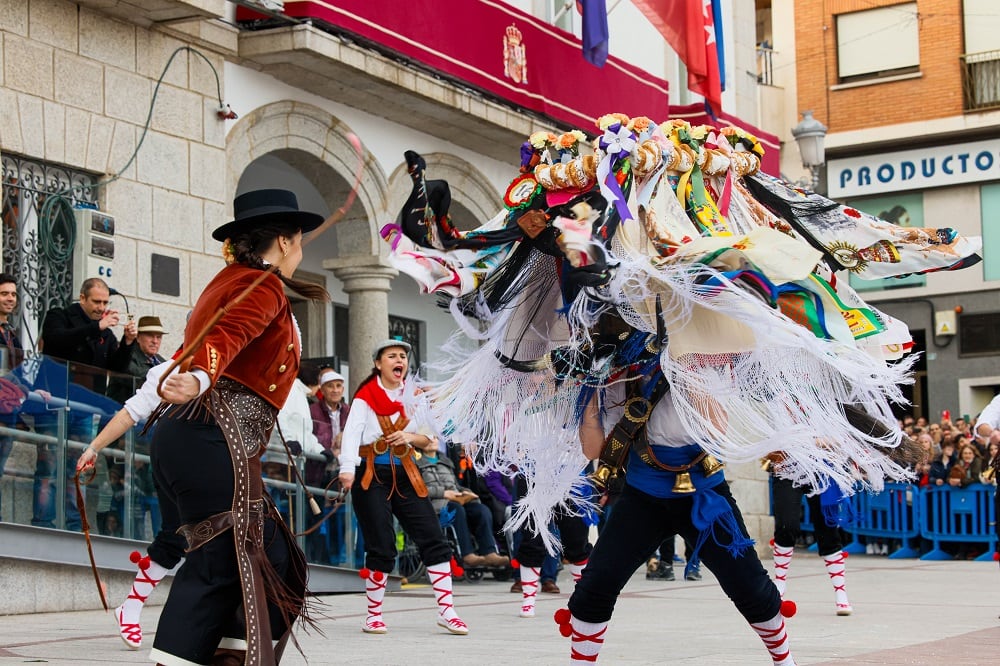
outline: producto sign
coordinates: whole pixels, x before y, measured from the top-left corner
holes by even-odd
[[[828,164],[828,192],[831,197],[849,197],[929,188],[1000,179],[1000,139],[989,140],[832,160]]]

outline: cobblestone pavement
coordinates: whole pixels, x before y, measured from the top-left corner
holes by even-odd
[[[789,576],[788,597],[797,602],[798,613],[788,622],[792,651],[798,664],[851,666],[920,664],[975,665],[994,663],[1000,650],[1000,572],[993,562],[927,562],[855,555],[848,560],[847,588],[855,611],[851,617],[835,617],[832,591],[820,559],[815,554],[797,552]],[[563,573],[560,594],[539,594],[537,618],[518,618],[519,596],[508,592],[510,584],[487,578],[477,583],[456,582],[455,605],[472,630],[468,637],[452,636],[436,626],[433,595],[428,585],[414,585],[387,596],[384,609],[389,634],[371,637],[359,631],[365,608],[364,595],[324,596],[322,635],[299,633],[299,641],[311,666],[350,664],[401,666],[547,665],[568,663],[569,646],[551,619],[554,611],[565,606],[570,585]],[[608,632],[600,664],[770,664],[767,653],[707,572],[701,582],[647,582],[640,570],[625,589]],[[128,651],[117,637],[110,614],[95,611],[0,617],[0,664],[44,663],[81,665],[145,663],[160,607],[144,612],[145,645],[139,652]],[[296,666],[308,663],[290,647],[282,663]]]

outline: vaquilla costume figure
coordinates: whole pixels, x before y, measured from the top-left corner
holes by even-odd
[[[845,495],[905,477],[912,443],[898,430],[889,403],[902,400],[899,384],[910,380],[905,353],[912,346],[906,326],[867,304],[838,273],[845,270],[861,280],[957,269],[976,263],[981,242],[948,228],[904,229],[759,172],[763,148],[755,136],[734,127],[696,126],[614,113],[599,118],[593,142],[580,131],[529,136],[499,214],[472,231],[459,232],[448,216],[448,183],[426,178],[420,155],[404,154],[414,186],[397,222],[381,230],[391,247],[390,262],[448,305],[464,337],[450,341],[435,372],[445,378],[427,387],[439,432],[458,442],[475,442],[477,463],[484,469],[520,469],[529,485],[508,526],[548,525],[553,513],[577,501],[586,482],[578,475],[588,457],[601,460],[593,481],[624,483],[624,490],[568,604],[556,617],[564,634],[572,638],[572,660],[596,661],[619,589],[665,537],[664,524],[687,539],[764,642],[775,664],[794,663],[785,637],[780,595],[757,558],[721,469],[727,462],[753,462],[781,448],[780,476],[819,493],[834,485]]]

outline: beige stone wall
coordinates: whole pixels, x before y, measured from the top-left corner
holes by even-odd
[[[106,179],[117,174],[120,178],[99,191],[100,207],[116,217],[118,238],[113,285],[127,295],[134,314],[158,314],[171,332],[181,332],[186,311],[210,276],[221,266],[209,237],[210,229],[224,222],[228,213],[224,123],[215,115],[218,104],[216,80],[208,64],[195,54],[183,50],[175,55],[156,92],[156,83],[175,50],[188,44],[172,36],[119,21],[66,0],[0,0],[0,150],[94,172]],[[180,258],[180,293],[176,298],[151,292],[150,257],[154,253]],[[201,45],[197,48],[223,77],[223,57]],[[144,139],[141,135],[155,97],[150,127]],[[135,159],[125,167],[141,139],[142,145]]]

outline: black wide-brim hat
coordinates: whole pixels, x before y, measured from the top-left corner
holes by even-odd
[[[220,242],[239,233],[243,233],[267,224],[280,224],[295,227],[306,233],[319,227],[325,219],[321,215],[299,210],[296,195],[290,191],[278,189],[264,189],[247,192],[236,197],[234,201],[234,220],[214,229],[211,237]]]

